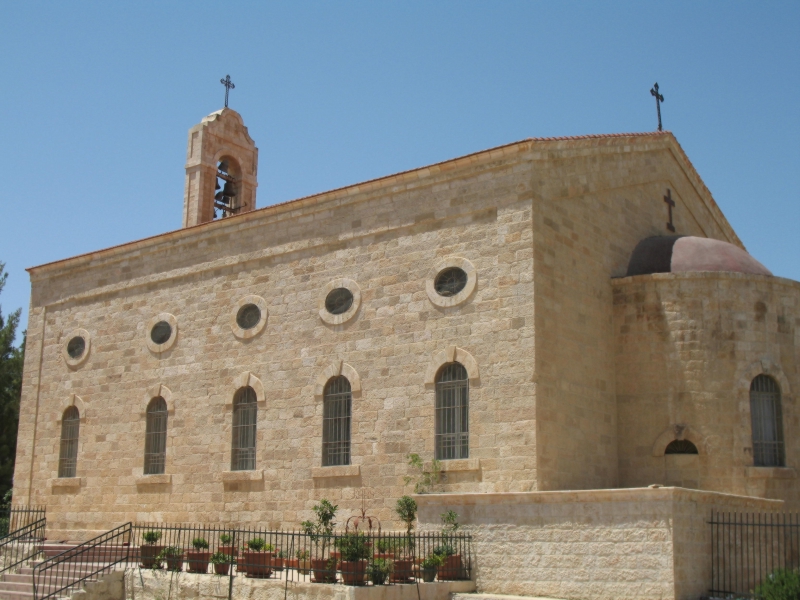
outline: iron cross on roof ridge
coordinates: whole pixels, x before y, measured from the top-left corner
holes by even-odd
[[[224,79],[220,79],[220,83],[224,85],[226,89],[225,96],[225,101],[224,105],[226,109],[228,107],[228,103],[229,91],[235,88],[235,86],[228,74]]]
[[[658,119],[658,131],[662,131],[662,124],[660,108],[660,103],[664,101],[664,97],[659,92],[659,86],[657,82],[653,86],[650,91],[651,95],[656,98]]]

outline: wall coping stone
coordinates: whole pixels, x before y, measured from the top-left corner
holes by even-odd
[[[312,478],[345,477],[355,477],[360,475],[360,465],[340,465],[338,466],[334,466],[318,467],[312,468]]]
[[[456,506],[509,504],[557,504],[591,502],[658,502],[672,500],[695,502],[738,501],[744,506],[772,510],[780,510],[784,504],[784,500],[776,500],[718,492],[695,490],[677,487],[656,487],[652,488],[631,488],[584,490],[485,493],[456,493],[418,494],[412,495],[420,507],[441,505]]]

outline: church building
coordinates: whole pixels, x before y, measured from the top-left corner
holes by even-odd
[[[800,406],[800,283],[777,277],[748,254],[672,132],[659,132],[530,139],[257,210],[258,150],[239,113],[225,107],[189,130],[182,229],[29,269],[32,285],[13,501],[46,505],[49,539],[83,539],[128,521],[262,524],[274,528],[296,528],[321,498],[355,510],[365,489],[370,509],[391,527],[396,498],[413,491],[405,483],[410,452],[442,463],[437,493],[419,496],[421,528],[437,522],[442,509],[453,508],[477,539],[479,590],[567,597],[575,569],[543,566],[523,582],[503,579],[493,567],[506,550],[492,532],[517,526],[531,548],[554,523],[591,532],[553,551],[562,556],[604,553],[604,543],[626,527],[654,543],[644,554],[661,557],[657,566],[633,566],[617,579],[657,586],[660,595],[629,596],[600,582],[596,598],[653,597],[687,598],[706,585],[706,522],[711,510],[800,510]]]

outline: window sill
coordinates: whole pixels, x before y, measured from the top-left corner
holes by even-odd
[[[337,466],[332,466],[312,468],[312,478],[316,479],[320,478],[341,477],[356,477],[360,475],[360,465],[341,465]]]
[[[439,461],[440,467],[440,472],[461,472],[480,471],[480,458],[474,458],[472,459],[457,459],[443,460]],[[425,463],[425,470],[432,471],[433,467],[432,461]]]
[[[263,481],[263,470],[243,470],[241,471],[225,471],[221,473],[221,480],[226,483]]]
[[[754,478],[788,479],[793,479],[797,477],[796,469],[789,467],[745,467],[745,477]]]
[[[164,485],[171,484],[171,474],[154,474],[150,475],[137,476],[135,481],[137,486],[148,485]]]
[[[72,490],[76,490],[80,488],[82,484],[82,478],[78,477],[73,477],[71,478],[56,478],[52,480],[51,486],[53,489]]]

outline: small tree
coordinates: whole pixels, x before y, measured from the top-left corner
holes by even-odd
[[[316,516],[316,522],[308,521],[302,521],[301,526],[304,533],[308,534],[317,548],[321,547],[321,552],[323,556],[330,541],[333,536],[334,529],[336,525],[335,518],[338,509],[338,505],[334,505],[326,499],[322,499],[319,503],[312,508]]]
[[[410,538],[413,529],[417,514],[417,509],[418,509],[416,501],[408,495],[404,495],[398,499],[395,507],[395,511],[401,521],[405,523],[407,528],[407,534]]]

